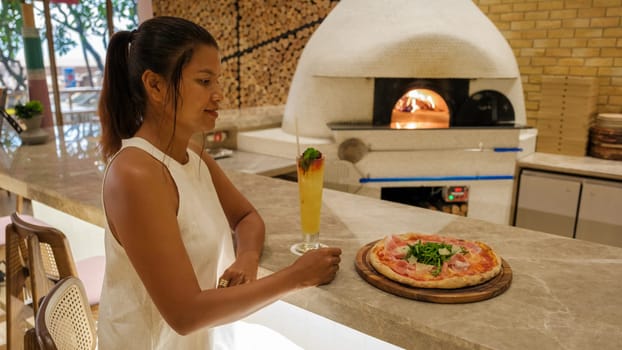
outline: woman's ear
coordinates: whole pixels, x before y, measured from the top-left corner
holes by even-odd
[[[155,102],[164,103],[165,99],[166,89],[166,85],[164,79],[158,74],[150,70],[145,70],[142,76],[142,81],[147,95],[149,99]]]

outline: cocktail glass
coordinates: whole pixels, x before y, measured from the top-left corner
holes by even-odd
[[[323,155],[321,158],[312,160],[307,169],[304,170],[301,156],[297,158],[297,173],[299,192],[300,215],[302,236],[302,242],[295,244],[291,247],[291,251],[296,254],[304,254],[307,250],[316,249],[323,245],[319,241],[320,214],[321,212],[324,169],[325,159]]]

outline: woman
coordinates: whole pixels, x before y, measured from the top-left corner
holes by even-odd
[[[184,19],[169,17],[156,17],[145,22],[135,31],[120,31],[111,38],[107,54],[103,87],[99,105],[102,128],[101,150],[108,164],[103,185],[103,203],[108,225],[105,236],[107,265],[99,312],[99,349],[197,349],[214,348],[217,336],[214,327],[238,320],[300,288],[329,283],[336,276],[341,252],[338,248],[319,249],[303,255],[290,266],[261,279],[257,279],[258,264],[264,240],[264,223],[255,209],[231,183],[213,159],[190,142],[191,134],[213,130],[222,93],[218,80],[221,68],[217,43],[205,29]]]

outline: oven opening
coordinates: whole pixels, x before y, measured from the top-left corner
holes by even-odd
[[[427,78],[374,78],[373,125],[395,128],[447,128],[454,125],[452,120],[461,102],[469,98],[469,79]]]
[[[443,212],[466,217],[468,212],[469,186],[442,186],[440,187],[385,187],[381,189],[381,199],[428,209],[443,211]]]
[[[390,127],[397,129],[445,128],[449,128],[450,119],[449,108],[443,97],[433,90],[420,88],[416,88],[410,90],[398,99],[392,110]]]

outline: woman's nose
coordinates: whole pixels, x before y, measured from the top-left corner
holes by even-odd
[[[212,100],[216,102],[218,102],[222,101],[224,97],[223,94],[223,90],[219,83],[218,85],[217,83],[216,89],[212,95]]]
[[[222,101],[223,97],[223,94],[220,92],[216,92],[212,94],[212,100],[216,102],[218,102]]]

